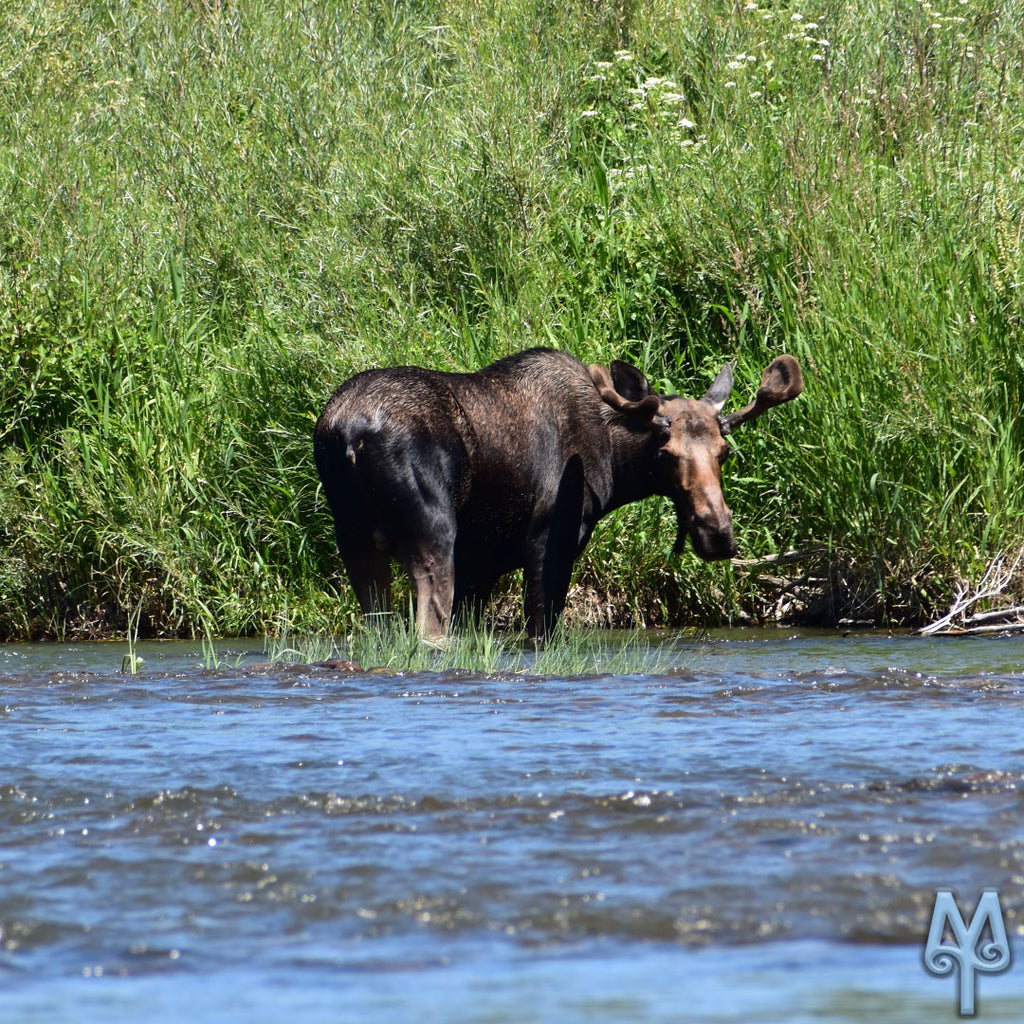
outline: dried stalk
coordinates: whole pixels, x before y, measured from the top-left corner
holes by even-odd
[[[918,630],[918,635],[959,635],[996,632],[1024,629],[1024,606],[966,616],[967,610],[981,601],[1000,596],[1012,581],[1024,556],[1023,548],[1010,566],[1006,566],[1003,557],[998,557],[989,565],[976,589],[972,593],[968,584],[961,584],[950,610],[942,617]],[[1006,620],[1000,625],[993,625],[994,620],[1001,619]]]

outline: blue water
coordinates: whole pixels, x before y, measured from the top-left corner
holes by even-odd
[[[934,639],[736,631],[697,641],[656,636],[663,668],[654,673],[581,676],[341,673],[320,667],[267,667],[261,645],[223,645],[216,670],[206,670],[202,650],[177,643],[141,645],[144,671],[132,677],[119,672],[125,649],[115,644],[0,647],[0,1021],[246,1021],[250,1022],[935,1021],[958,1019],[955,980],[928,975],[921,960],[936,887],[952,886],[968,909],[984,887],[997,887],[1017,961],[1006,974],[978,976],[979,1020],[1024,1021],[1024,731],[1024,640],[1007,638]]]

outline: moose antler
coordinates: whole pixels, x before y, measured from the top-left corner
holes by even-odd
[[[723,436],[728,434],[739,425],[758,418],[771,408],[792,400],[799,396],[803,389],[803,381],[801,369],[796,359],[788,355],[780,355],[773,360],[765,370],[754,401],[741,409],[719,418],[720,429]]]

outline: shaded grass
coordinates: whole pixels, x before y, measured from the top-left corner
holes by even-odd
[[[493,4],[227,4],[168,0],[141,11],[136,5],[32,1],[2,14],[0,124],[0,636],[98,635],[127,629],[130,610],[140,636],[257,633],[293,627],[345,634],[355,620],[310,457],[311,424],[331,389],[354,370],[397,362],[466,369],[532,344],[553,344],[592,362],[631,357],[664,389],[701,394],[725,359],[736,362],[737,402],[746,401],[772,355],[787,349],[803,361],[808,388],[800,400],[737,435],[726,487],[744,555],[758,560],[793,547],[822,549],[826,615],[915,622],[1001,553],[1024,546],[1021,306],[1022,23],[1019,4],[895,3],[694,7],[585,0],[560,8],[527,0]],[[600,526],[578,569],[574,620],[637,624],[708,623],[778,614],[778,588],[748,569],[669,559],[672,512],[657,500],[621,510]]]

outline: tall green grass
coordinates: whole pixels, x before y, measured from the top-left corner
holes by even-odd
[[[709,4],[584,0],[560,6],[532,1],[241,5],[185,0],[146,5],[32,0],[2,10],[0,65],[0,636],[89,635],[125,630],[133,613],[139,635],[245,633],[296,627],[344,632],[354,619],[310,457],[311,424],[330,391],[352,371],[395,362],[467,369],[532,344],[552,344],[592,361],[631,357],[663,388],[700,394],[724,360],[736,361],[737,401],[746,401],[771,355],[787,349],[804,362],[808,389],[799,400],[739,433],[726,485],[744,555],[757,560],[794,547],[820,552],[799,569],[821,595],[793,613],[912,622],[1000,553],[1023,545],[1021,296],[1024,9],[1016,2]],[[631,624],[709,622],[779,613],[778,587],[757,570],[671,559],[672,513],[656,500],[622,510],[603,524],[578,568],[570,619]]]

